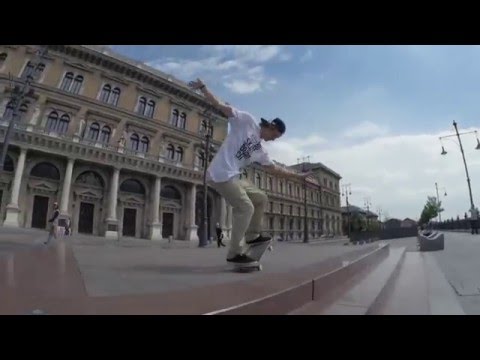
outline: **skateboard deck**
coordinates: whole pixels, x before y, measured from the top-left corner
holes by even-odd
[[[264,242],[247,245],[247,249],[245,254],[255,260],[254,262],[250,263],[237,264],[233,264],[233,268],[235,271],[246,272],[255,270],[262,271],[263,269],[262,265],[260,264],[260,260],[266,251],[267,249],[271,249],[271,240],[269,240]]]

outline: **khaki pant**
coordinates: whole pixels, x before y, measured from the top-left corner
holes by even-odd
[[[231,257],[237,254],[241,254],[244,243],[242,240],[248,241],[257,238],[260,234],[262,230],[263,215],[267,205],[268,199],[267,195],[262,191],[256,187],[249,181],[245,179],[233,179],[226,182],[214,183],[212,182],[208,185],[217,190],[220,195],[224,197],[227,203],[233,207],[232,212],[233,216],[231,238],[229,252],[227,256]]]

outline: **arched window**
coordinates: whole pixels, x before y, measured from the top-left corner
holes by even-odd
[[[111,131],[110,127],[106,126],[105,126],[102,128],[100,141],[105,144],[109,143],[110,138],[111,134]]]
[[[33,79],[33,75],[35,71],[35,68],[32,62],[30,61],[28,61],[21,76],[21,78],[25,79],[28,78]]]
[[[155,107],[155,101],[151,100],[148,103],[146,110],[145,116],[152,118],[153,118]]]
[[[162,198],[174,200],[181,200],[181,195],[180,193],[175,187],[171,186],[166,186],[161,190],[161,194],[160,195]]]
[[[50,163],[44,162],[38,164],[31,170],[30,175],[35,177],[52,179],[53,180],[60,180],[60,175],[59,171],[56,166]]]
[[[117,87],[113,89],[112,94],[111,100],[110,103],[115,106],[119,105],[118,104],[119,98],[121,92],[119,88]]]
[[[89,130],[88,139],[92,140],[93,141],[97,141],[98,139],[100,128],[99,124],[95,122],[91,124]]]
[[[143,185],[137,180],[133,179],[128,179],[122,183],[120,187],[120,191],[125,192],[140,194],[145,194],[145,189]]]
[[[67,72],[64,77],[61,86],[61,90],[68,91],[69,91],[70,87],[74,77],[74,74],[71,72]]]
[[[183,156],[184,152],[182,147],[178,146],[180,147],[177,147],[176,154],[176,159],[178,162],[182,162],[183,160]]]
[[[131,150],[137,151],[139,147],[139,136],[135,133],[133,133],[130,138]]]
[[[85,171],[79,175],[75,181],[76,184],[82,184],[90,186],[99,187],[103,188],[104,186],[104,182],[102,177],[97,173],[93,171]]]
[[[179,115],[179,111],[176,109],[174,109],[172,113],[172,118],[171,122],[173,126],[177,126],[178,124]]]
[[[140,151],[144,153],[147,153],[149,148],[149,139],[145,136],[143,136],[141,140],[141,144]]]
[[[167,148],[167,158],[173,160],[174,160],[175,156],[175,149],[173,145],[171,144],[169,144]]]
[[[70,118],[67,114],[63,114],[65,115],[62,115],[58,124],[57,131],[60,134],[64,134],[67,132],[70,120]]]
[[[138,108],[137,112],[142,115],[144,114],[146,106],[146,102],[147,102],[146,98],[142,96],[142,97],[139,98]]]
[[[72,89],[71,90],[72,93],[77,94],[79,93],[84,79],[82,75],[77,75],[75,78]]]
[[[109,84],[105,84],[103,88],[101,93],[100,100],[104,102],[108,102],[111,92],[111,87]]]
[[[6,54],[8,53],[2,52],[4,53],[0,53],[0,67],[2,66],[8,55]]]
[[[180,116],[180,118],[179,122],[178,127],[182,129],[185,129],[186,125],[186,115],[183,111]]]
[[[47,121],[46,128],[48,132],[51,132],[56,130],[58,119],[58,114],[56,111],[52,111],[49,115]]]

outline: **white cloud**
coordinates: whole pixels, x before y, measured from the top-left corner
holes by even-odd
[[[200,53],[201,57],[197,59],[186,59],[162,58],[149,62],[148,65],[173,75],[185,81],[188,81],[196,77],[200,77],[209,82],[217,82],[219,78],[223,80],[222,84],[232,92],[240,94],[248,94],[265,90],[271,90],[277,84],[277,80],[267,75],[265,68],[266,64],[272,61],[287,61],[291,58],[290,54],[286,52],[282,46],[272,45],[207,45],[202,47]]]
[[[304,53],[300,59],[300,62],[303,63],[304,63],[312,59],[313,57],[313,53],[312,49],[307,49],[305,53]]]
[[[388,132],[387,128],[374,123],[370,121],[364,121],[356,125],[347,129],[346,129],[343,135],[348,138],[364,138],[380,136],[386,135]]]
[[[233,92],[235,93],[242,94],[246,94],[255,92],[259,90],[260,90],[261,86],[259,82],[258,81],[234,80],[233,81],[227,82],[226,81],[225,86]]]
[[[336,141],[327,142],[319,136],[317,142],[314,134],[303,140],[283,138],[267,145],[272,158],[285,164],[296,164],[298,158],[309,155],[312,162],[319,161],[341,175],[343,183],[351,183],[352,193],[349,199],[352,204],[363,206],[365,197],[370,196],[373,210],[380,207],[392,217],[403,218],[418,218],[428,196],[435,196],[435,181],[441,189],[445,186],[448,196],[444,198],[442,190],[441,200],[445,211],[442,215],[443,219],[463,215],[469,208],[470,204],[464,168],[460,151],[456,145],[450,142],[445,142],[446,156],[440,156],[441,147],[438,137],[452,132],[447,131],[440,134],[399,135],[378,137],[350,147],[335,147]],[[480,206],[480,162],[480,150],[475,150],[476,140],[474,134],[462,136],[465,153],[470,174],[475,205]]]

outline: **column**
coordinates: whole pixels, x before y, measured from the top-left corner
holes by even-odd
[[[17,168],[16,166],[10,202],[6,208],[6,218],[4,222],[4,226],[19,227],[19,216],[20,210],[18,204],[19,196],[20,192],[21,182],[23,175],[25,164],[27,149],[21,149],[20,155],[18,159]]]
[[[73,173],[74,159],[69,158],[68,161],[63,184],[61,201],[60,208],[60,214],[64,215],[68,215],[69,200],[71,188],[72,175]]]
[[[106,220],[107,224],[107,229],[105,237],[114,239],[118,239],[118,223],[116,211],[117,209],[117,204],[118,188],[120,169],[114,167],[110,186],[109,201],[108,216]]]
[[[71,189],[72,174],[73,174],[74,159],[69,158],[68,161],[66,170],[62,189],[62,193],[60,205],[60,213],[58,223],[59,227],[65,227],[66,223],[66,219],[70,217],[69,210],[69,201]]]
[[[161,177],[156,177],[154,185],[154,188],[152,192],[152,208],[150,230],[150,240],[162,240],[162,224],[159,217],[161,185]]]
[[[187,233],[186,240],[193,241],[199,241],[197,231],[198,227],[195,223],[196,200],[196,184],[191,184],[188,197],[189,203],[188,208],[188,212],[186,222],[187,226]]]

